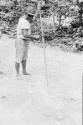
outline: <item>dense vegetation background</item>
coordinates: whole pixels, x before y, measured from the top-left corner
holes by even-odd
[[[69,47],[69,49],[73,48],[75,46],[78,50],[82,50],[83,29],[83,1],[81,0],[41,0],[42,4],[42,5],[41,9],[43,22],[44,36],[46,43],[50,44],[52,46],[58,45],[60,46],[65,45]],[[35,13],[37,9],[37,0],[0,0],[0,31],[3,33],[5,33],[10,37],[16,38],[16,27],[19,17],[22,15],[24,8],[33,7]],[[41,33],[40,22],[39,13],[37,17],[37,18],[32,27],[32,31],[36,34],[40,34]]]

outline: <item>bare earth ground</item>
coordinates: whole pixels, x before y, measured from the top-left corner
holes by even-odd
[[[45,78],[44,62],[43,55],[43,49],[37,46],[30,44],[29,55],[27,65],[27,69],[30,74],[31,72],[31,76],[26,76],[25,78],[22,74],[21,77],[17,79],[15,75],[14,63],[15,61],[15,55],[14,40],[9,38],[5,36],[3,36],[0,40],[0,125],[82,125],[82,117],[81,119],[82,111],[82,82],[83,60],[83,56],[82,54],[78,54],[62,52],[60,49],[56,48],[47,47],[46,50],[47,57],[48,75],[48,80],[49,82],[48,87]]]

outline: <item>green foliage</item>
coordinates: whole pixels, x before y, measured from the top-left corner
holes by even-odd
[[[80,31],[78,30],[80,26],[83,27],[83,12],[82,7],[83,9],[83,5],[82,1],[80,4],[79,0],[78,0],[74,2],[72,1],[74,0],[42,0],[42,2],[44,1],[44,4],[41,9],[42,9],[42,17],[45,19],[47,17],[49,18],[52,14],[55,18],[56,15],[57,17],[58,24],[57,25],[55,21],[54,24],[48,24],[44,22],[43,24],[44,32],[44,37],[46,41],[52,40],[56,38],[57,37],[79,37],[77,36],[81,37],[83,36],[82,29],[82,27]],[[1,0],[0,3],[0,28],[4,33],[13,34],[12,36],[16,34],[16,30],[15,29],[18,22],[19,17],[22,15],[24,8],[27,8],[28,6],[32,6],[35,11],[37,7],[37,2],[36,0],[30,1],[32,0],[11,0],[7,1],[5,0]],[[32,26],[32,32],[35,34],[41,34],[41,30],[40,25],[39,15],[38,14],[37,19]],[[63,26],[63,22],[62,24],[63,18],[62,18],[63,16],[65,20],[68,16],[70,19],[70,17],[74,19],[70,24],[69,26]]]

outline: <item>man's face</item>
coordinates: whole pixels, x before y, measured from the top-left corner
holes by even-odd
[[[33,16],[28,16],[27,18],[30,22],[31,24],[33,21]]]

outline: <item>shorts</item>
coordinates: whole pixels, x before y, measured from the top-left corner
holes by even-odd
[[[22,39],[16,39],[15,43],[16,51],[16,61],[17,63],[21,63],[23,59],[24,60],[27,60],[28,54],[29,45],[29,41],[26,41]]]

